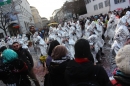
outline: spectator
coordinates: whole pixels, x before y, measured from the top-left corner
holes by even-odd
[[[129,66],[130,58],[130,51],[129,53],[130,49],[130,45],[127,45],[125,46],[119,50],[115,58],[116,62],[116,64],[118,68],[114,70],[113,75],[114,79],[110,81],[113,83],[113,86],[130,86],[130,81],[129,83],[130,79],[130,64]]]
[[[40,86],[38,81],[34,73],[33,74],[33,69],[34,63],[31,55],[27,50],[22,48],[18,42],[14,42],[12,45],[13,50],[18,54],[18,58],[26,63],[28,67],[28,73],[30,77],[31,78],[32,78],[36,86]]]
[[[67,86],[64,76],[64,74],[66,67],[67,64],[70,59],[67,55],[66,57],[67,53],[67,48],[66,50],[65,46],[59,45],[57,46],[53,49],[52,55],[51,55],[53,60],[52,61],[49,67],[49,76],[51,80],[50,81],[51,86]]]
[[[0,66],[0,80],[2,80],[6,86],[31,86],[31,81],[30,83],[29,79],[27,75],[27,71],[28,67],[27,68],[26,62],[25,64],[22,60],[18,59],[18,57],[17,53],[10,49],[7,49],[3,51],[2,56],[3,60],[3,64],[1,65]]]
[[[48,67],[49,69],[50,64],[52,60],[52,59],[51,55],[54,48],[58,45],[60,45],[60,43],[56,40],[50,40],[50,43],[48,45],[48,49],[47,50],[48,56],[46,60],[47,69]],[[49,80],[49,76],[48,72],[45,76],[44,86],[45,84],[45,86],[49,86],[49,82],[50,84]]]
[[[51,61],[52,61],[52,56],[51,58],[52,51],[57,45],[61,45],[60,44],[57,40],[55,40],[51,41],[48,45],[48,49],[47,54],[48,52],[48,58],[47,56],[46,62],[47,66],[49,66]]]
[[[74,47],[75,51],[75,60],[70,61],[67,66],[66,68],[65,75],[67,82],[68,85],[66,86],[79,86],[81,85],[76,85],[81,83],[85,83],[89,82],[87,83],[92,85],[91,86],[93,85],[91,84],[96,84],[96,85],[98,84],[100,86],[111,86],[111,83],[108,77],[106,71],[103,69],[104,68],[97,65],[94,65],[94,63],[92,55],[90,50],[90,46],[88,41],[84,39],[81,39],[77,41]],[[87,86],[86,85],[86,84],[82,85],[81,86]]]

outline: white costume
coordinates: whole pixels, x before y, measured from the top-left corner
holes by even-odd
[[[43,39],[39,36],[37,32],[35,32],[33,36],[33,40],[35,44],[35,46],[39,47],[40,49],[40,51],[42,55],[46,55],[47,53],[46,54],[47,45]]]
[[[56,27],[50,27],[49,33],[49,37],[50,39],[54,39],[55,40],[56,39],[56,35],[57,31]]]
[[[126,23],[126,19],[122,18],[121,20],[122,24],[119,28],[119,30],[118,28],[115,34],[114,39],[115,40],[112,46],[113,51],[114,49],[115,54],[117,54],[118,50],[124,46],[125,42],[126,42],[128,37],[129,37],[130,34],[129,31],[125,25]]]
[[[82,35],[82,32],[81,27],[79,23],[79,21],[77,21],[76,26],[76,33],[77,39],[80,39]],[[76,39],[76,41],[77,41],[77,40]]]
[[[89,25],[90,21],[88,19],[85,24],[85,28],[86,30]]]
[[[12,38],[9,37],[7,43],[9,48],[9,46],[12,46],[13,42]]]
[[[95,65],[97,62],[98,62],[96,58],[96,55],[100,49],[100,47],[98,45],[98,39],[97,35],[91,35],[88,39],[90,46],[94,46],[94,49],[91,49],[91,53],[92,53],[94,60]]]
[[[113,41],[111,40],[114,38],[116,26],[115,19],[115,15],[111,15],[110,20],[109,20],[107,25],[107,29],[104,35],[105,37],[109,37],[110,39],[109,44],[112,44]]]
[[[7,45],[4,40],[1,40],[0,45],[0,47],[6,46],[7,48]]]
[[[125,16],[126,16],[127,21],[129,24],[130,26],[130,11],[127,11]]]

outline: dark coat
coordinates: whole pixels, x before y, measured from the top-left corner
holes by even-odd
[[[49,74],[46,75],[45,78],[44,86],[67,86],[66,80],[65,79],[64,74],[68,61],[66,61],[60,64],[54,63],[52,61],[49,67]]]
[[[125,76],[121,75],[114,75],[114,77],[117,83],[121,85],[122,86],[130,86],[130,75],[123,75]],[[116,86],[116,85],[115,84],[115,86]],[[118,85],[117,84],[117,86],[118,86]]]
[[[65,74],[65,78],[66,78],[68,85],[66,86],[70,86],[69,85],[78,83],[82,82],[91,81],[95,81],[101,86],[111,86],[111,83],[108,76],[107,75],[106,71],[101,67],[96,65],[92,65],[94,64],[92,62],[80,63],[82,64],[77,63],[73,60],[69,62],[66,68]]]
[[[33,59],[31,55],[26,49],[20,48],[20,49],[16,51],[14,50],[18,55],[19,59],[20,59],[26,63],[28,67],[29,71],[30,70],[33,68],[34,64]]]
[[[28,69],[27,64],[26,66],[26,62],[25,64],[22,60],[16,59],[18,60],[14,60],[14,61],[10,63],[2,64],[0,66],[0,80],[1,80],[5,83],[3,84],[8,84],[12,86],[12,84],[16,84],[16,86],[31,86],[31,84],[29,80],[27,75]]]

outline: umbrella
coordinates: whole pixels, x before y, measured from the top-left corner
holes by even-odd
[[[55,25],[59,24],[55,22],[56,23],[52,23],[48,24],[48,26]]]
[[[116,11],[120,11],[124,9],[122,8],[117,8]]]

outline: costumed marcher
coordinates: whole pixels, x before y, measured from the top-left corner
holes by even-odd
[[[130,26],[130,11],[127,11],[125,17],[126,15],[127,22]]]
[[[51,38],[53,38],[55,41],[56,37],[57,30],[55,26],[53,27],[50,26],[49,34],[49,38],[53,39]]]
[[[100,49],[99,45],[98,47],[98,40],[99,42],[98,37],[96,34],[94,34],[90,36],[87,40],[89,41],[91,52],[93,56],[94,62],[95,65],[98,61],[96,57],[98,52]]]
[[[7,47],[7,45],[3,39],[2,39],[0,43],[0,47],[5,46]]]
[[[82,30],[80,24],[80,22],[78,20],[76,23],[76,33],[77,39],[80,39],[82,36]],[[77,40],[76,39],[76,41],[77,41]]]
[[[10,49],[12,49],[12,46],[13,42],[12,38],[8,37],[7,44]]]
[[[75,33],[75,29],[74,25],[76,24],[72,23],[70,27],[69,34],[69,40],[68,38],[69,44],[69,49],[72,56],[74,56],[74,49],[75,39],[74,41]]]
[[[115,34],[116,25],[115,20],[115,15],[112,14],[109,20],[107,25],[107,29],[104,35],[105,37],[109,37],[109,39],[110,39],[108,43],[111,45],[113,43],[113,39]]]
[[[34,37],[34,40],[33,40],[35,44],[35,46],[39,47],[40,49],[41,55],[46,56],[47,55],[46,51],[47,47],[47,45],[43,39],[36,33],[35,33],[33,37]]]
[[[127,40],[128,36],[129,38],[130,33],[126,25],[127,21],[126,23],[126,18],[122,17],[120,20],[120,24],[121,26],[117,29],[118,30],[114,32],[116,32],[114,38],[114,43],[112,45],[111,49],[112,49],[114,54],[116,55],[120,48],[122,48]]]

